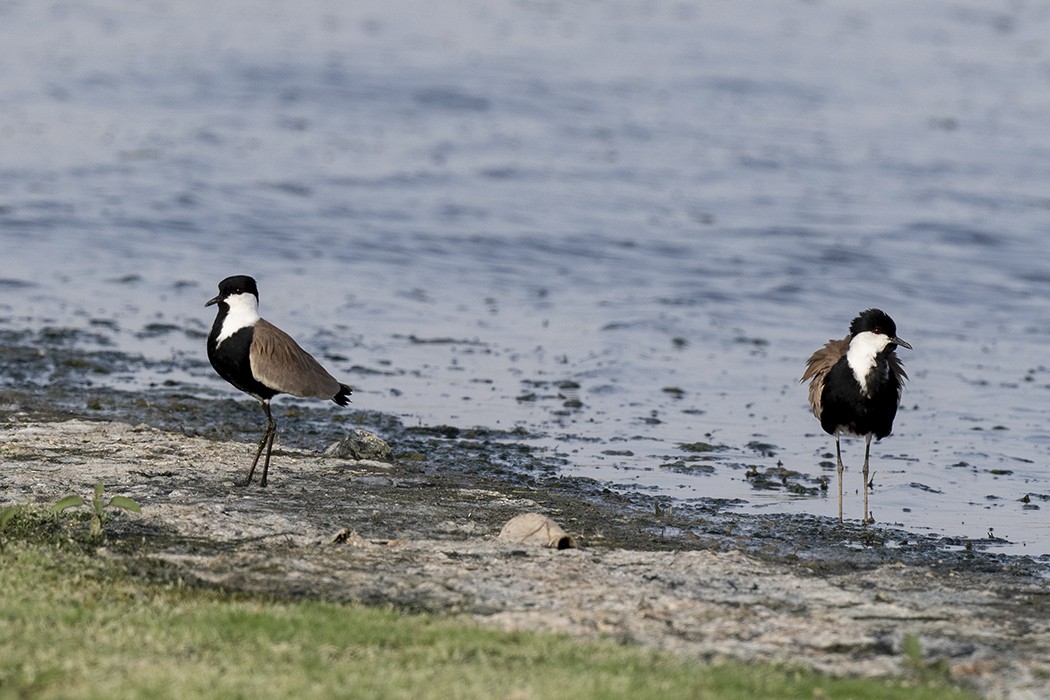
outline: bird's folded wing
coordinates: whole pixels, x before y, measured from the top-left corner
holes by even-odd
[[[278,391],[300,397],[314,397],[322,399],[332,399],[340,390],[340,383],[320,365],[313,357],[299,346],[293,338],[269,322],[261,319],[254,326],[250,355],[251,370],[255,377],[264,384]]]
[[[814,352],[807,361],[807,366],[800,382],[811,381],[808,394],[809,403],[815,416],[821,417],[821,399],[826,375],[837,362],[845,355],[849,348],[850,339],[847,337],[839,340],[829,340],[826,345]]]

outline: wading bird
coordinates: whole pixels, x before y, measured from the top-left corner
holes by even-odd
[[[240,485],[249,486],[264,447],[266,452],[260,485],[266,487],[271,453],[277,427],[270,410],[270,401],[277,393],[331,400],[342,407],[348,405],[351,388],[339,382],[287,334],[258,315],[258,291],[255,279],[248,276],[230,276],[218,284],[219,294],[205,303],[205,307],[218,304],[218,312],[207,341],[208,358],[216,372],[229,383],[260,401],[266,417],[265,430],[246,480]]]
[[[865,453],[863,467],[864,523],[874,522],[868,510],[869,458],[871,438],[880,439],[890,434],[907,376],[895,351],[898,346],[911,349],[911,345],[896,336],[895,322],[883,311],[873,308],[861,312],[851,323],[848,336],[840,340],[829,340],[827,344],[812,354],[800,382],[810,381],[808,397],[813,414],[818,418],[824,431],[835,436],[838,480],[838,512],[840,523],[843,519],[842,461],[840,447],[840,434],[850,434],[865,437]]]

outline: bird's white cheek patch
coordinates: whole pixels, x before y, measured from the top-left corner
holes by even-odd
[[[231,336],[240,329],[254,325],[260,318],[257,310],[258,304],[256,297],[248,292],[229,296],[224,301],[230,308],[224,321],[220,332],[216,340],[216,346],[220,345],[223,341]]]
[[[889,343],[889,338],[885,335],[865,331],[854,336],[847,352],[847,361],[861,389],[862,394],[869,396],[868,379],[876,363],[876,357]]]

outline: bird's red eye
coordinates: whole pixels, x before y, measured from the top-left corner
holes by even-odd
[[[872,332],[876,334],[883,334],[883,330],[879,327],[872,328]]]

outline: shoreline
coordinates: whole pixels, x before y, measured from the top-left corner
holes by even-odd
[[[902,673],[904,637],[916,636],[928,661],[945,660],[953,677],[989,696],[1050,692],[1050,598],[1045,593],[1044,567],[1032,559],[900,542],[906,533],[847,525],[841,528],[816,518],[729,516],[712,507],[661,512],[652,499],[609,492],[595,484],[543,472],[517,473],[489,459],[487,452],[506,452],[514,443],[443,436],[440,429],[396,435],[394,463],[340,459],[277,444],[271,470],[271,487],[236,488],[254,448],[252,443],[187,435],[142,424],[12,411],[2,415],[2,502],[50,504],[69,494],[88,495],[96,482],[104,482],[107,494],[133,498],[143,507],[140,515],[120,513],[107,525],[107,552],[140,560],[145,567],[234,591],[390,606],[407,610],[462,614],[497,628],[557,631],[583,637],[603,636],[708,660],[730,658],[804,665],[833,675],[881,676]],[[538,512],[550,517],[580,541],[581,548],[560,551],[497,541],[501,525],[521,512]]]

